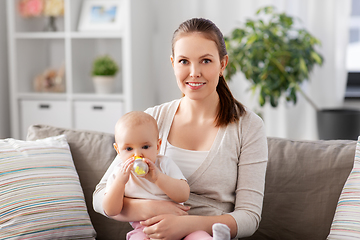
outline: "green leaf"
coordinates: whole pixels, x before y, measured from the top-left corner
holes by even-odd
[[[275,58],[271,58],[270,61],[276,65],[278,69],[282,72],[285,72],[285,69],[283,65]]]
[[[265,98],[266,96],[264,92],[262,91],[261,90],[259,97],[259,102],[260,106],[264,106],[265,104]]]
[[[314,51],[311,51],[311,55],[312,59],[313,59],[320,65],[322,65],[322,61],[323,63],[321,56],[320,58],[319,54]]]
[[[248,39],[246,43],[247,44],[251,44],[257,40],[258,36],[256,35],[251,35]]]
[[[232,33],[232,39],[235,39],[240,40],[244,37],[246,33],[245,30],[241,29],[235,29]]]
[[[278,105],[278,98],[276,96],[272,95],[270,95],[270,103],[272,107],[277,107]]]
[[[301,57],[299,60],[300,68],[300,70],[306,74],[307,76],[308,72],[308,69],[305,62],[304,58]]]

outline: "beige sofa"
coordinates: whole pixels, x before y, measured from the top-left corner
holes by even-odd
[[[286,139],[268,138],[269,154],[262,219],[259,228],[255,234],[247,239],[277,239],[290,240],[294,239],[305,240],[324,240],[329,233],[338,200],[343,186],[352,168],[355,154],[356,141],[346,140],[320,141],[294,141]],[[42,125],[34,125],[29,128],[28,140],[34,140],[56,135],[65,134],[67,138],[84,193],[89,214],[93,225],[97,233],[97,239],[125,239],[125,235],[131,228],[130,224],[115,221],[107,218],[95,212],[92,207],[92,193],[95,187],[115,156],[115,152],[112,146],[115,137],[111,134],[60,128]]]

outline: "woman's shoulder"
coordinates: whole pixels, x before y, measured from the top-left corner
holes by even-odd
[[[264,127],[264,123],[262,118],[257,114],[249,108],[245,108],[246,112],[241,116],[240,117],[238,121],[227,126],[227,132],[230,132],[234,135],[243,136],[249,133],[254,133],[258,131],[263,131]]]
[[[265,125],[263,119],[256,113],[250,109],[248,108],[246,108],[246,113],[242,116],[240,118],[238,123],[238,127],[241,134],[242,135],[250,133],[254,134],[262,132],[266,131],[265,130]]]
[[[181,99],[176,99],[162,104],[151,107],[145,110],[145,112],[151,115],[157,120],[158,120],[165,117],[166,115],[172,111],[176,110],[179,104],[180,100]]]
[[[239,120],[236,125],[239,127],[242,127],[255,124],[256,125],[262,125],[263,123],[263,119],[256,113],[252,110],[246,107],[245,106],[245,110],[246,110],[242,116],[240,116]]]

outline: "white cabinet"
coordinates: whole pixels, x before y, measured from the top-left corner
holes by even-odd
[[[124,113],[133,110],[144,110],[148,107],[155,105],[155,90],[151,81],[151,70],[152,28],[150,1],[138,0],[119,0],[122,9],[121,13],[122,28],[118,30],[78,32],[78,28],[83,0],[64,0],[65,6],[65,13],[63,17],[58,17],[56,23],[58,30],[54,32],[45,32],[44,28],[48,21],[47,17],[24,18],[19,15],[17,6],[20,0],[7,0],[9,83],[10,88],[11,134],[14,138],[23,138],[26,134],[27,125],[38,123],[75,128],[112,132],[113,126],[108,126],[115,122]],[[116,82],[113,94],[95,94],[91,75],[91,67],[93,61],[97,56],[108,54],[119,64],[120,70],[116,77]],[[39,92],[35,90],[33,85],[35,77],[51,68],[59,69],[63,65],[65,70],[64,79],[65,90],[61,92]],[[39,108],[42,102],[51,103],[51,108],[43,109]],[[103,110],[91,108],[93,102],[98,106],[103,106]],[[46,111],[53,112],[45,117],[41,117]],[[60,114],[52,109],[57,109],[67,114]]]
[[[22,138],[26,139],[27,130],[30,125],[37,124],[50,124],[56,126],[68,128],[72,127],[71,114],[71,109],[68,102],[64,101],[47,101],[27,100],[23,100],[20,102],[21,126]]]
[[[114,133],[114,128],[115,124],[119,118],[123,115],[124,109],[123,103],[119,102],[111,102],[99,101],[95,102],[89,101],[74,101],[75,121],[75,129],[86,129],[90,130],[106,132],[110,133]]]

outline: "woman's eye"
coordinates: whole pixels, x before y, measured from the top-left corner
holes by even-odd
[[[148,145],[146,145],[141,148],[146,149],[147,149],[151,146]]]
[[[212,61],[209,59],[205,59],[204,58],[203,63],[210,63]]]
[[[184,59],[180,59],[182,60],[179,60],[179,63],[183,64],[187,64],[188,62],[188,61]]]
[[[127,151],[132,151],[134,149],[130,147],[128,147],[124,149]]]

